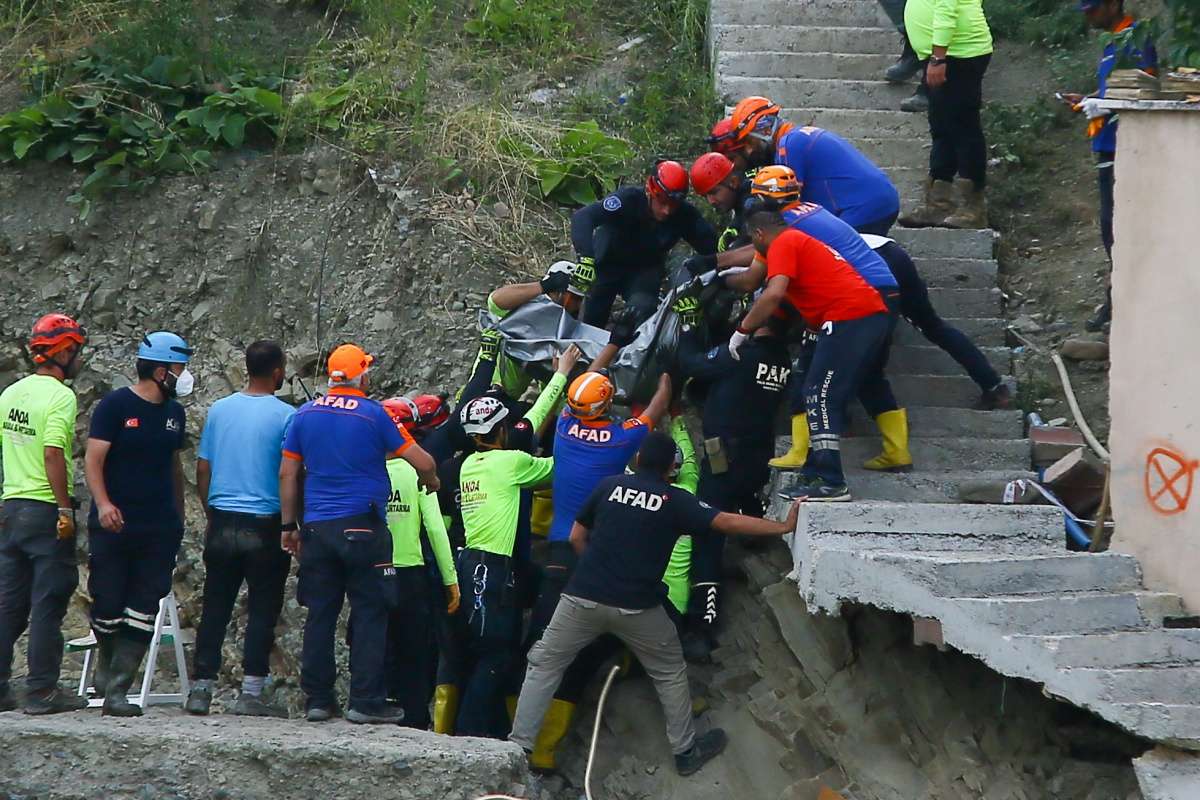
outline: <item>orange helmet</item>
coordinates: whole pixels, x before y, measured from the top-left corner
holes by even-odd
[[[753,178],[750,191],[752,197],[758,197],[771,201],[780,206],[799,201],[801,186],[793,170],[787,166],[773,165],[758,170]]]
[[[733,122],[731,118],[724,118],[715,123],[707,140],[711,152],[730,154],[742,149],[740,145],[736,143]]]
[[[725,155],[719,152],[710,152],[701,156],[693,163],[690,171],[691,183],[697,194],[706,195],[729,176],[734,167],[733,162]]]
[[[659,159],[655,163],[646,181],[646,191],[648,196],[662,199],[675,204],[682,203],[686,198],[689,186],[687,172],[679,162],[671,160]]]
[[[782,109],[766,97],[758,96],[752,96],[744,99],[736,105],[730,118],[735,142],[741,143],[759,128],[759,123],[768,118],[777,118]]]
[[[604,415],[611,406],[614,390],[611,380],[600,372],[587,372],[575,379],[570,385],[567,395],[567,404],[573,414],[583,420],[594,420]]]
[[[374,361],[374,357],[368,354],[355,344],[343,344],[336,348],[329,356],[327,366],[330,383],[337,383],[351,381],[362,375],[371,365]]]
[[[61,313],[51,313],[43,316],[34,324],[29,341],[29,346],[34,363],[41,364],[47,362],[50,358],[73,344],[81,346],[86,343],[86,332],[73,318]]]

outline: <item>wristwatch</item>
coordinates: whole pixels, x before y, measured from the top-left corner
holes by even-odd
[[[294,521],[289,523],[285,523],[281,525],[281,532],[290,532],[297,531],[299,527],[298,522]]]
[[[948,58],[942,57],[932,56],[929,60],[929,64],[933,66],[937,66],[944,65],[948,63]]]

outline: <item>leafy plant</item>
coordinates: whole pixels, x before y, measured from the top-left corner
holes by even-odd
[[[1193,0],[1166,0],[1167,6],[1170,16],[1170,46],[1168,52],[1169,63],[1173,66],[1184,66],[1200,68],[1200,4]]]
[[[572,43],[578,40],[567,12],[567,4],[552,0],[486,0],[478,12],[464,23],[464,28],[468,34],[496,46],[508,48],[517,56],[525,51],[521,61],[533,61],[549,55],[556,49],[569,49]]]
[[[619,172],[633,155],[632,149],[622,140],[605,134],[594,120],[578,124],[564,132],[551,153],[537,153],[527,144],[510,141],[507,146],[523,155],[536,177],[538,190],[544,198],[566,205],[586,205],[613,189]]]

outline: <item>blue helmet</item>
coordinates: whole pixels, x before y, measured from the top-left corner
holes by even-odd
[[[182,337],[167,331],[157,331],[146,334],[140,342],[137,355],[139,359],[163,363],[188,363],[193,351]]]

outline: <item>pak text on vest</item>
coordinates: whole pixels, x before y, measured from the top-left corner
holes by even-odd
[[[610,441],[612,437],[611,431],[607,429],[599,429],[591,428],[577,424],[572,424],[568,430],[567,434],[581,440],[596,443],[605,443]]]
[[[662,507],[664,498],[662,495],[650,493],[632,488],[615,486],[607,500],[615,502],[628,506],[641,508],[653,512],[658,510]]]
[[[759,362],[757,366],[756,375],[756,381],[761,385],[768,385],[774,387],[781,387],[786,385],[790,372],[790,368]]]

